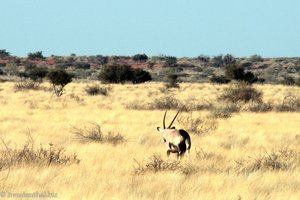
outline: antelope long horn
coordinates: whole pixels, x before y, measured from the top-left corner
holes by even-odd
[[[165,123],[166,113],[167,115],[167,110],[166,110],[164,115],[163,122],[163,126],[164,130],[166,127]]]
[[[172,125],[178,115],[180,111],[177,112],[177,113],[168,127],[169,128],[171,128]]]

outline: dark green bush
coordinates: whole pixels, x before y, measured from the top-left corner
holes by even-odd
[[[178,88],[180,87],[178,83],[178,76],[175,74],[171,74],[167,75],[167,78],[165,86],[167,88]]]
[[[42,51],[36,51],[38,52],[30,53],[28,55],[28,59],[33,60],[37,60],[44,59],[46,58],[42,55]]]
[[[104,66],[101,71],[98,77],[99,79],[105,83],[125,83],[126,81],[130,81],[132,80],[134,76],[133,71],[131,67],[127,65],[112,65],[108,66]]]
[[[163,58],[164,62],[164,66],[167,67],[171,67],[175,65],[176,65],[177,61],[177,57],[171,56],[164,56]]]
[[[252,62],[262,62],[265,60],[261,57],[263,56],[257,55],[253,55],[249,57],[248,60]]]
[[[282,84],[287,85],[295,85],[296,83],[295,79],[291,76],[284,76],[282,81],[281,82]]]
[[[73,64],[75,68],[84,69],[90,69],[90,64],[89,63],[81,62],[76,62]]]
[[[210,57],[209,56],[201,55],[197,57],[198,60],[202,62],[207,63],[210,61]]]
[[[48,69],[44,67],[37,67],[37,65],[30,63],[29,63],[25,65],[25,71],[23,72],[19,72],[19,74],[18,74],[20,77],[29,78],[34,81],[42,81],[42,79],[46,77],[48,73]]]
[[[225,69],[225,75],[228,79],[235,80],[243,80],[244,78],[244,73],[245,75],[244,68],[242,68],[242,67],[235,64],[232,65],[227,65]]]
[[[124,83],[128,81],[132,82],[133,83],[140,83],[151,80],[151,75],[147,72],[141,69],[134,69],[132,68],[128,65],[111,65],[109,66],[104,66],[101,71],[98,77],[100,81],[101,81],[105,83]]]
[[[63,94],[63,90],[66,85],[71,82],[72,82],[72,75],[63,70],[57,70],[57,69],[49,72],[47,76],[53,86],[54,91],[55,93],[58,97],[62,95]]]
[[[229,54],[228,54],[223,57],[223,61],[224,65],[227,65],[236,63],[236,61],[235,57]]]
[[[224,65],[223,60],[223,56],[221,55],[217,56],[216,56],[212,58],[212,66],[215,67],[223,67]]]
[[[42,81],[42,79],[46,77],[48,73],[48,72],[47,68],[38,67],[40,68],[35,68],[27,72],[27,76],[32,80],[35,81]]]
[[[0,49],[0,58],[5,58],[10,56],[10,53],[8,52],[4,49]]]
[[[152,79],[152,78],[149,72],[145,71],[141,69],[134,69],[134,78],[132,82],[135,83],[141,83],[149,81],[153,80]]]
[[[226,84],[230,82],[230,79],[226,78],[226,76],[222,75],[213,75],[210,79],[211,82],[221,84]]]
[[[97,55],[96,57],[97,61],[98,64],[103,65],[107,64],[108,62],[108,56]]]
[[[300,78],[299,76],[296,80],[295,84],[300,87]]]
[[[233,80],[244,81],[249,83],[253,83],[258,81],[258,79],[251,71],[245,72],[243,67],[240,65],[232,64],[234,65],[227,65],[225,69],[225,75],[227,79]]]
[[[253,74],[253,73],[248,71],[248,72],[245,73],[244,76],[243,80],[249,83],[254,83],[258,81],[258,77]],[[262,80],[261,78],[260,80]]]
[[[138,61],[143,62],[147,61],[148,57],[146,54],[137,54],[135,55],[131,58],[135,61]]]

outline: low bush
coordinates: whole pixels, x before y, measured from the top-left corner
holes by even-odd
[[[149,106],[149,109],[158,109],[162,110],[177,109],[182,109],[183,107],[179,100],[174,97],[170,95],[169,95],[154,99]]]
[[[284,76],[282,81],[280,82],[284,85],[295,85],[296,83],[295,79],[291,76]]]
[[[221,75],[217,76],[219,75],[213,75],[210,79],[210,80],[212,83],[225,84],[229,83],[231,80],[227,78],[225,77],[227,76]]]
[[[273,110],[274,105],[272,103],[268,102],[269,103],[261,102],[251,102],[247,104],[240,109],[244,111],[257,112],[268,112]]]
[[[245,159],[236,160],[236,164],[235,169],[237,173],[253,173],[253,172],[261,170],[266,171],[279,170],[286,171],[290,171],[294,169],[300,165],[299,160],[300,156],[299,152],[289,149],[282,149],[278,151],[267,152],[264,154],[259,155],[254,157],[249,157]]]
[[[159,155],[156,154],[149,158],[147,162],[142,164],[140,163],[136,160],[135,161],[137,165],[138,166],[134,167],[133,174],[136,175],[142,175],[146,173],[151,173],[166,172],[170,171],[171,172],[178,172],[182,174],[187,176],[190,175],[197,173],[199,171],[199,167],[191,163],[186,164],[182,164],[178,161],[165,160]]]
[[[41,146],[36,148],[33,144],[27,143],[20,149],[16,148],[11,148],[2,140],[2,141],[4,147],[0,154],[0,171],[9,168],[13,166],[24,165],[44,166],[57,165],[66,165],[75,163],[79,163],[80,161],[75,154],[71,155],[65,155],[65,148],[59,148],[54,145],[51,142],[48,147]]]
[[[149,109],[149,105],[141,101],[136,100],[131,102],[126,102],[124,105],[124,106],[126,109],[139,110],[147,110]]]
[[[231,104],[233,103],[226,104],[226,103],[224,104],[219,104],[214,106],[210,111],[209,117],[216,118],[229,118],[231,117],[233,113],[239,112],[240,108],[237,104]]]
[[[100,95],[107,96],[112,89],[112,87],[110,86],[104,86],[94,85],[92,86],[88,86],[85,88],[85,92],[89,95]]]
[[[141,174],[148,172],[154,172],[154,173],[162,171],[173,171],[178,169],[180,165],[178,164],[181,164],[177,161],[166,161],[162,159],[159,155],[153,155],[153,156],[149,158],[148,162],[147,162],[143,165],[142,165],[136,161],[136,162],[138,165],[134,170],[134,174],[138,175]]]
[[[295,81],[295,85],[300,87],[300,77],[298,77]]]
[[[274,105],[274,110],[280,112],[291,112],[300,111],[300,96],[298,95],[289,95],[284,97],[281,103],[277,104]]]
[[[217,129],[217,123],[215,120],[211,119],[207,119],[199,116],[197,117],[193,116],[193,112],[190,112],[189,115],[185,116],[181,115],[178,119],[179,124],[185,127],[186,131],[190,133],[199,135],[208,134]]]
[[[101,127],[99,124],[95,123],[92,123],[88,126],[86,126],[82,128],[74,127],[72,128],[71,132],[77,136],[79,138],[86,142],[87,141],[91,141],[103,143],[109,143],[114,145],[125,142],[125,140],[124,136],[119,133],[108,132],[108,134],[104,134],[101,129]]]
[[[235,103],[239,102],[243,102],[245,103],[251,101],[258,102],[262,102],[262,92],[259,91],[253,87],[251,85],[244,82],[238,82],[225,89],[221,95],[219,95],[218,100]]]
[[[42,88],[39,83],[32,81],[23,81],[15,83],[14,88],[15,91],[33,90],[40,90]]]

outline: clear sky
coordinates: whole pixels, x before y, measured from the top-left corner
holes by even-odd
[[[186,56],[193,57],[202,54],[211,56],[229,53],[239,57],[257,54],[267,57],[291,56],[300,56],[300,0],[295,0],[0,0],[1,15],[0,20],[0,49],[5,49],[13,55],[26,56],[29,52],[42,51],[44,55],[69,55],[73,53],[80,55],[133,55],[139,53],[145,53],[150,56],[162,54],[182,57]]]

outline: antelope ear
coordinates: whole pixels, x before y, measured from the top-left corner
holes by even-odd
[[[160,133],[163,129],[159,127],[158,128],[157,126],[157,129]]]

